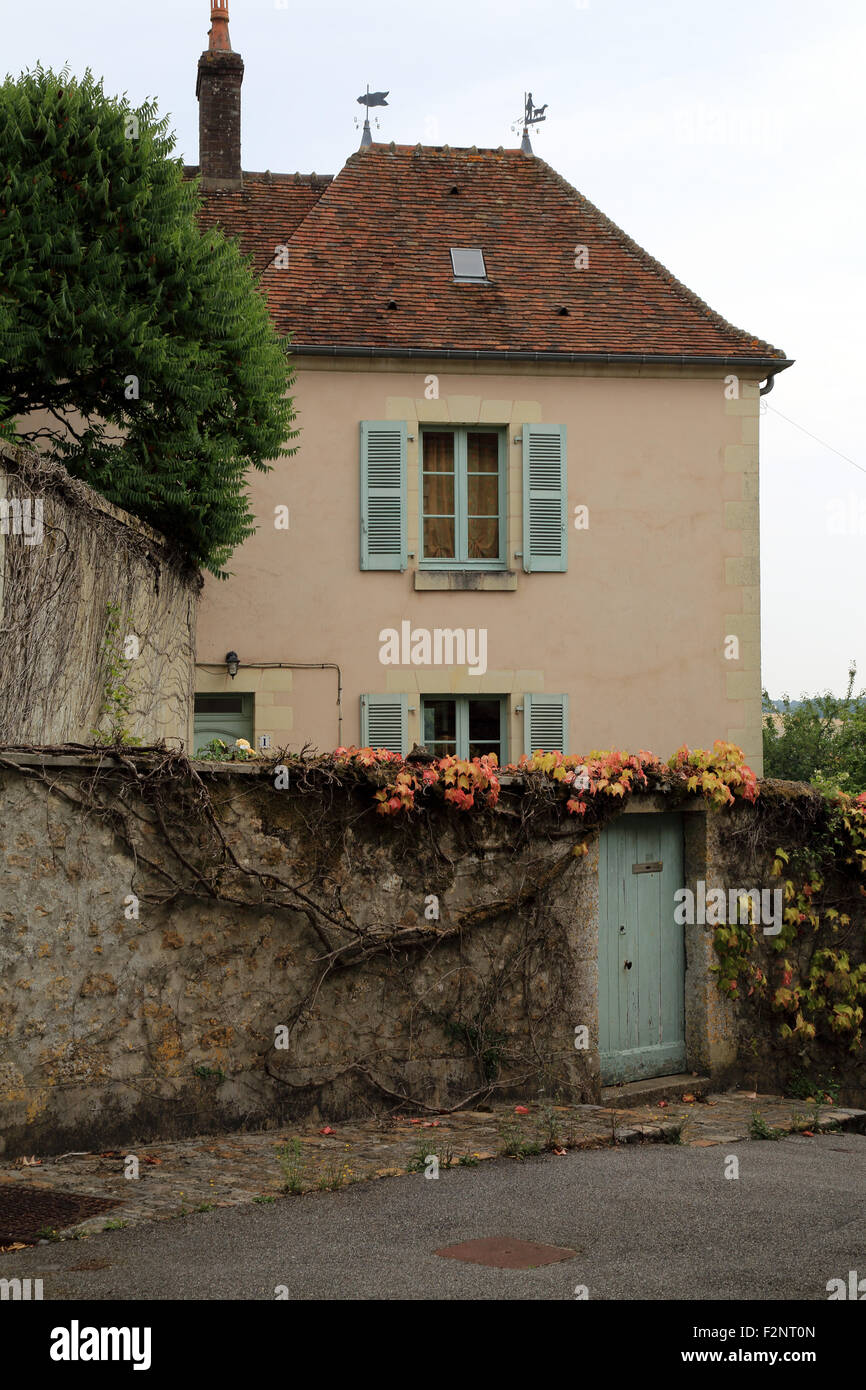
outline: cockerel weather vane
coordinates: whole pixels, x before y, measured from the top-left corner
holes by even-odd
[[[366,94],[357,98],[357,102],[367,107],[362,134],[361,147],[368,146],[373,143],[370,122],[370,108],[376,106],[384,106],[388,104],[386,99],[389,94],[389,91],[371,93],[368,84]],[[374,118],[374,122],[377,129],[379,128],[379,120]],[[356,128],[359,120],[355,118]]]

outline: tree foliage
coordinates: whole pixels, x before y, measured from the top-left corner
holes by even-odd
[[[37,444],[113,502],[147,521],[179,544],[193,562],[220,574],[233,549],[255,530],[245,484],[247,469],[268,470],[270,461],[291,454],[293,405],[286,394],[292,380],[285,343],[278,338],[249,266],[235,243],[197,225],[198,185],[185,179],[167,124],[150,101],[133,111],[125,99],[109,98],[89,70],[80,81],[39,68],[0,84],[0,426],[5,436]]]
[[[850,793],[866,791],[866,690],[855,694],[856,666],[853,662],[848,673],[848,685],[844,695],[836,696],[828,692],[792,702],[787,696],[776,705],[765,690],[763,696],[764,721],[763,738],[765,776],[810,782],[826,790],[838,789]]]

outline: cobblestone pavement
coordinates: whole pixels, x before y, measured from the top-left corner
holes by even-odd
[[[0,1162],[0,1182],[30,1184],[116,1199],[122,1204],[106,1215],[91,1218],[63,1233],[67,1236],[250,1202],[274,1202],[290,1191],[334,1190],[348,1183],[424,1170],[428,1154],[437,1157],[440,1167],[460,1163],[471,1167],[484,1160],[510,1155],[513,1159],[545,1149],[559,1151],[653,1140],[705,1148],[754,1138],[755,1125],[783,1132],[815,1133],[819,1128],[866,1128],[866,1111],[766,1095],[750,1098],[742,1092],[716,1093],[694,1101],[687,1091],[681,1100],[625,1109],[596,1106],[496,1105],[489,1110],[461,1112],[439,1118],[383,1117],[314,1127],[290,1126],[265,1132],[207,1136],[175,1142],[141,1145],[130,1150],[45,1157],[40,1164]],[[129,1158],[137,1160],[137,1178],[124,1176],[136,1168]]]

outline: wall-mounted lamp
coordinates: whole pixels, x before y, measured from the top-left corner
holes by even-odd
[[[234,679],[238,672],[239,666],[239,658],[236,652],[231,651],[226,654],[225,661],[229,676]]]

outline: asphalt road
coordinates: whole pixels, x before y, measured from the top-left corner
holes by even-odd
[[[827,1300],[827,1281],[856,1269],[866,1277],[866,1136],[830,1135],[698,1149],[655,1144],[515,1161],[503,1160],[443,1172],[437,1181],[415,1175],[360,1184],[333,1194],[326,1193],[222,1210],[116,1231],[0,1257],[0,1277],[43,1277],[45,1299],[271,1300],[282,1285],[291,1299],[571,1300],[584,1284],[591,1300],[643,1299]],[[493,1234],[574,1248],[575,1259],[524,1271],[482,1268],[436,1256],[438,1247]],[[739,1157],[739,1180],[724,1178],[728,1153]],[[108,1268],[75,1271],[70,1266],[107,1260]]]

